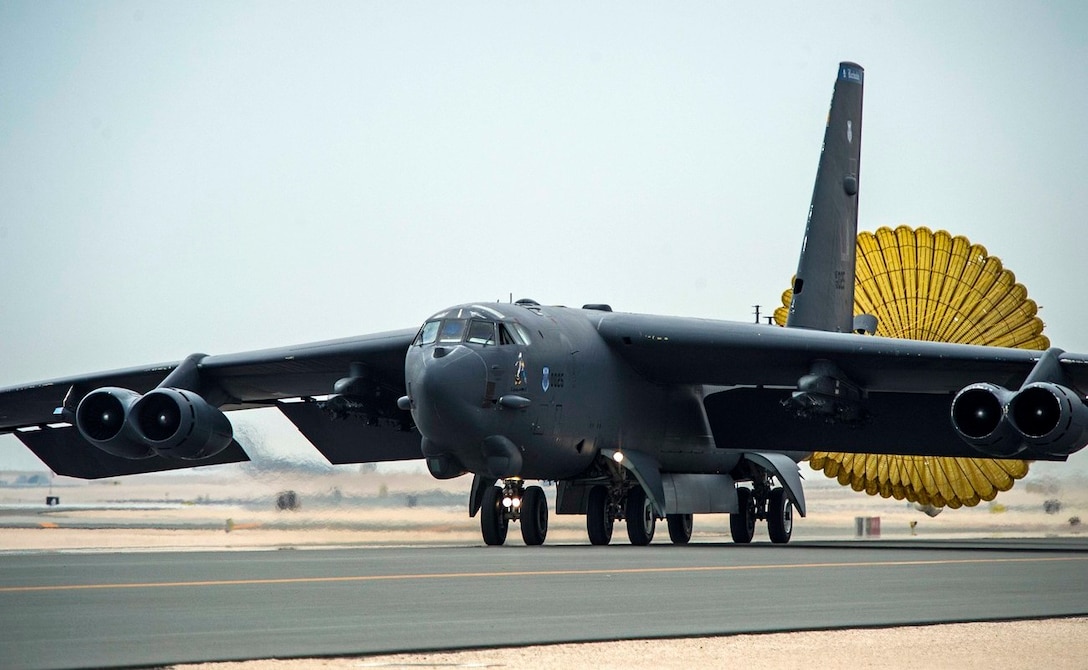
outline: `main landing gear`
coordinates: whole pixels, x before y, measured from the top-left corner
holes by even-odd
[[[738,512],[730,515],[730,529],[733,542],[740,544],[746,544],[752,541],[757,520],[766,520],[768,527],[768,533],[772,543],[781,544],[788,543],[792,535],[793,523],[793,506],[782,487],[771,487],[769,478],[754,481],[754,488],[737,487]]]
[[[546,538],[548,523],[548,505],[543,489],[538,486],[525,487],[524,482],[518,478],[504,481],[504,486],[490,486],[484,491],[480,513],[481,531],[486,545],[502,545],[506,540],[510,521],[520,521],[522,537],[526,545],[542,545]]]
[[[546,539],[549,515],[548,504],[541,486],[526,486],[522,479],[507,479],[499,486],[492,480],[474,481],[470,511],[478,503],[482,535],[486,545],[502,545],[506,542],[510,521],[519,522],[523,541],[527,545],[542,545]],[[586,530],[591,544],[601,546],[611,543],[616,520],[624,521],[628,539],[632,545],[643,546],[652,543],[659,517],[651,500],[639,483],[624,479],[605,481],[601,477],[585,491]],[[766,521],[771,543],[786,544],[791,539],[793,527],[793,505],[782,486],[775,486],[772,478],[766,475],[754,477],[751,487],[739,486],[736,490],[738,511],[730,514],[729,525],[734,543],[747,544],[753,540],[757,521]],[[670,540],[677,545],[687,544],[692,537],[693,515],[688,512],[665,515]]]
[[[620,486],[599,484],[590,488],[587,500],[586,514],[587,532],[592,545],[608,545],[612,538],[615,520],[625,520],[628,539],[632,545],[641,546],[648,545],[653,539],[656,528],[657,516],[651,501],[640,486],[628,487],[625,492]],[[678,542],[673,530],[672,516],[669,517],[670,537],[677,543],[683,543],[690,539],[691,529],[691,515],[675,515],[687,517],[687,535],[683,542]]]

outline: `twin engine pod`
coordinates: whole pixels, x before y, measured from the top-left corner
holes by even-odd
[[[159,455],[175,459],[198,460],[214,456],[231,444],[233,437],[232,424],[219,409],[210,405],[196,392],[175,388],[157,388],[143,395],[124,388],[105,387],[93,391],[82,399],[75,412],[75,425],[82,436],[98,448],[113,455],[129,459],[139,459]]]
[[[1015,392],[990,383],[973,384],[962,389],[952,401],[951,418],[955,430],[969,445],[990,456],[1010,457],[1027,450],[1058,456],[1067,455],[1082,447],[1088,439],[1088,407],[1075,392],[1063,386],[1048,382],[1033,382]]]

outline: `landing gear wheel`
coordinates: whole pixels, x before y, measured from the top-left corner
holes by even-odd
[[[509,522],[504,513],[502,502],[502,488],[493,485],[485,491],[480,511],[481,529],[485,544],[493,546],[502,545],[506,540]]]
[[[537,485],[526,488],[522,501],[520,522],[522,536],[526,545],[540,545],[544,543],[548,526],[548,505],[543,489]]]
[[[790,500],[786,497],[784,488],[775,488],[769,492],[767,516],[768,532],[772,543],[783,544],[788,543],[792,535],[793,521],[793,506]]]
[[[754,498],[750,489],[743,487],[737,487],[738,512],[730,514],[730,529],[732,538],[735,543],[742,544],[750,543],[753,539],[756,520],[756,511]]]
[[[653,540],[656,524],[656,517],[652,503],[648,498],[641,487],[635,487],[628,492],[625,511],[627,532],[631,544],[638,546],[648,545]]]
[[[592,545],[607,545],[611,540],[614,522],[609,509],[609,498],[607,489],[603,486],[598,485],[591,488],[587,503],[587,529],[589,538]]]
[[[691,537],[693,525],[693,514],[670,514],[666,516],[669,534],[672,543],[680,545],[689,543]]]

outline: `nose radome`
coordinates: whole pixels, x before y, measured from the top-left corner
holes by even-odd
[[[439,356],[436,349],[422,354],[415,367],[413,376],[409,380],[414,420],[422,435],[438,445],[454,448],[462,444],[479,444],[482,403],[486,386],[487,368],[478,354],[465,346],[445,347]]]

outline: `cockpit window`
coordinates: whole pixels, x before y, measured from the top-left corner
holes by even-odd
[[[518,324],[498,322],[477,318],[470,320],[464,319],[435,319],[425,322],[413,341],[416,346],[435,344],[455,344],[463,342],[481,345],[528,345],[529,339],[526,330]]]
[[[525,327],[518,323],[514,323],[513,326],[516,333],[520,336],[521,340],[519,343],[527,345],[531,343],[531,339],[529,335],[529,331]]]
[[[459,319],[448,319],[443,321],[439,331],[438,340],[439,343],[460,343],[463,339],[466,327],[466,321]]]
[[[524,345],[528,343],[522,335],[514,328],[509,324],[503,323],[499,324],[500,334],[500,345],[508,345],[513,344]]]
[[[422,327],[414,340],[413,344],[418,345],[422,345],[433,344],[437,337],[440,321],[427,321]]]
[[[470,325],[466,342],[474,344],[491,345],[495,344],[495,324],[489,321],[473,320]]]

